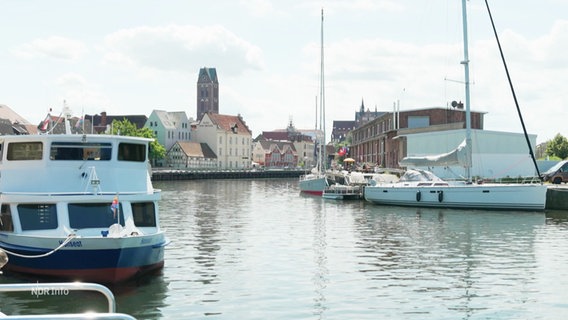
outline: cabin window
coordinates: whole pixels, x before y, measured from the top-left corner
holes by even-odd
[[[146,161],[146,145],[142,144],[124,143],[120,143],[118,151],[118,160],[125,161],[129,161],[142,162]]]
[[[21,223],[22,231],[31,230],[39,230],[56,229],[58,225],[57,217],[57,213],[55,204],[19,204],[18,207],[18,215]]]
[[[50,159],[55,160],[111,160],[111,155],[112,147],[110,143],[92,143],[70,142],[54,142],[51,144],[50,155]]]
[[[13,231],[13,225],[11,212],[10,207],[10,206],[5,204],[1,206],[0,213],[0,231],[11,232]]]
[[[16,161],[21,160],[42,160],[43,146],[42,142],[17,142],[19,143],[13,142],[15,143],[8,143],[7,160],[12,160]]]
[[[156,227],[155,207],[153,202],[146,202],[142,203],[131,203],[132,208],[132,212],[134,220],[135,225],[139,227]]]
[[[119,215],[120,219],[115,215],[111,207],[111,203],[76,203],[74,204],[68,204],[69,219],[70,227],[74,229],[91,228],[107,228],[113,224],[120,222],[123,227],[125,221],[122,208],[122,204],[119,203]]]

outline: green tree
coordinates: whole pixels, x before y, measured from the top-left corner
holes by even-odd
[[[132,136],[148,138],[154,139],[150,144],[150,148],[149,157],[154,164],[156,160],[164,159],[166,152],[165,147],[156,141],[153,131],[146,127],[138,129],[135,125],[126,119],[124,119],[121,121],[114,119],[111,125],[111,134],[127,136]]]
[[[557,134],[548,144],[546,150],[546,154],[550,156],[556,156],[562,159],[565,159],[568,155],[568,139],[565,137],[559,134]]]

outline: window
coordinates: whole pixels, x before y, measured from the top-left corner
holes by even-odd
[[[142,162],[146,161],[146,147],[144,144],[124,143],[120,143],[118,151],[118,160],[123,161],[131,161]]]
[[[110,143],[91,143],[69,142],[52,142],[50,150],[50,159],[55,160],[105,160],[107,161],[111,159],[112,147]]]
[[[43,144],[40,142],[22,142],[18,143],[12,143],[8,144],[8,148],[7,159],[10,160],[41,160],[43,151]]]
[[[155,211],[154,202],[146,202],[144,203],[132,203],[132,212],[134,220],[134,224],[139,227],[156,227]]]
[[[124,219],[122,205],[120,202],[118,208],[120,220],[119,218],[114,216],[113,210],[111,208],[111,203],[76,203],[74,204],[68,204],[69,219],[70,227],[74,229],[91,228],[107,228],[113,224],[120,222],[121,225],[124,226]]]
[[[10,207],[10,206],[5,204],[1,206],[0,213],[0,231],[4,231],[11,232],[13,231],[13,227],[12,218]]]
[[[56,208],[55,204],[19,204],[18,207],[18,211],[19,217],[21,224],[22,230],[39,230],[56,229],[58,225]]]
[[[428,116],[409,116],[408,119],[408,128],[419,128],[428,127],[430,124],[430,120]]]

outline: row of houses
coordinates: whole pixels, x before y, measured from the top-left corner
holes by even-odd
[[[171,112],[162,110],[154,110],[149,117],[142,115],[107,115],[104,111],[99,115],[86,115],[81,118],[74,118],[73,130],[78,133],[102,133],[108,130],[114,120],[127,119],[139,128],[145,127],[151,129],[158,142],[165,147],[167,156],[154,164],[160,166],[178,169],[250,169],[256,166],[275,168],[314,167],[316,160],[316,141],[322,141],[322,133],[318,130],[297,130],[291,121],[285,129],[263,132],[253,139],[252,132],[241,115],[225,115],[207,111],[197,120],[190,118],[182,111]],[[459,144],[465,135],[465,111],[461,108],[427,108],[399,111],[382,112],[365,110],[362,102],[361,108],[355,115],[355,121],[335,121],[330,143],[325,147],[330,160],[338,157],[336,145],[341,142],[348,145],[349,152],[341,157],[351,157],[361,164],[370,167],[399,168],[398,162],[404,157],[448,152]],[[516,175],[530,175],[532,168],[525,151],[525,139],[522,134],[488,131],[483,128],[485,113],[471,111],[474,144],[473,148],[475,175],[483,176]],[[0,134],[37,134],[36,125],[31,125],[5,105],[0,105]],[[51,134],[63,133],[63,126],[57,126],[61,119],[51,115]],[[459,172],[460,168],[443,168],[444,172],[435,172],[442,177],[447,177],[451,170]],[[530,140],[535,150],[536,135],[529,135]]]
[[[126,119],[138,128],[148,127],[154,134],[158,143],[166,148],[166,157],[155,162],[159,166],[181,169],[249,169],[256,165],[274,168],[297,167],[299,158],[302,163],[309,164],[314,163],[314,144],[312,136],[295,131],[293,126],[284,131],[267,134],[268,138],[261,135],[253,141],[252,132],[241,115],[225,115],[212,112],[204,112],[198,121],[188,117],[184,111],[174,111],[154,110],[149,117],[142,115],[111,115],[104,113],[71,118],[72,132],[80,134],[100,134],[109,131],[114,120],[122,121]],[[61,134],[65,132],[62,117],[49,115],[39,125],[31,124],[5,105],[0,105],[0,134],[36,134],[42,130],[51,134]],[[278,135],[294,141],[272,141]]]

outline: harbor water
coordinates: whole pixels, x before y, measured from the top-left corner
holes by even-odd
[[[112,288],[117,298],[117,310],[140,319],[564,319],[568,311],[568,211],[519,212],[405,208],[373,205],[364,201],[340,201],[300,195],[296,179],[267,179],[263,180],[205,180],[156,182],[155,187],[162,189],[161,224],[172,242],[166,249],[164,269],[159,273]],[[91,294],[44,297],[28,293],[0,294],[0,311],[7,313],[35,313],[90,309],[104,312],[106,303]],[[0,282],[38,281],[6,273],[0,276]]]

